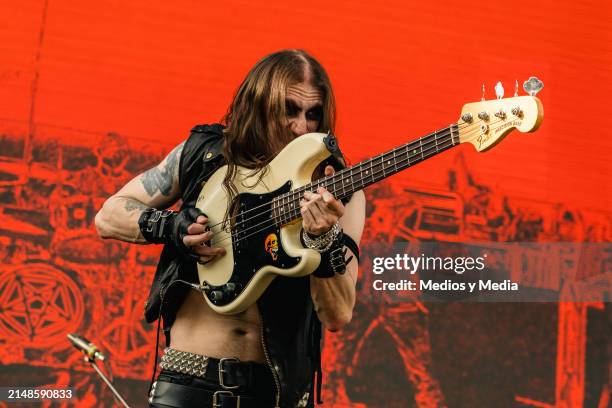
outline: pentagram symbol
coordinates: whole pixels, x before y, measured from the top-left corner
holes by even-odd
[[[115,374],[133,378],[146,375],[150,367],[150,357],[152,349],[151,338],[154,338],[155,334],[151,327],[145,324],[142,317],[142,294],[132,289],[127,289],[117,303],[121,314],[108,317],[109,323],[102,331],[100,341],[102,348],[114,356],[113,367]]]
[[[0,339],[18,342],[25,347],[48,347],[56,343],[65,341],[66,333],[76,331],[83,318],[84,310],[84,303],[78,287],[72,279],[62,271],[50,265],[41,263],[19,265],[15,268],[0,272]]]

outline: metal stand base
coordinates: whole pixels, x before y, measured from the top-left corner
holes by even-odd
[[[89,362],[94,369],[113,393],[118,402],[122,404],[126,408],[131,408],[121,396],[111,383],[106,376],[97,365],[94,360],[86,356],[83,361]]]

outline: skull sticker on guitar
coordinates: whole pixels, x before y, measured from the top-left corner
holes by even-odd
[[[272,260],[276,261],[278,257],[278,239],[276,234],[275,233],[271,233],[266,237],[265,244],[265,251],[271,255]]]

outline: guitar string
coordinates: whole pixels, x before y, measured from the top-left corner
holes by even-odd
[[[269,227],[276,225],[276,221],[272,219],[272,220],[269,219],[249,227],[241,231],[243,233],[247,231],[252,230],[255,228],[261,227],[261,228],[251,232],[245,236],[243,236],[233,241],[237,243],[245,239],[247,239],[260,232],[263,231]],[[225,240],[230,238],[232,236],[229,236],[222,239],[215,243],[217,244]],[[426,157],[430,157],[431,153],[426,153]],[[443,147],[447,147],[451,145],[446,145]],[[255,218],[254,216],[250,219]]]
[[[367,160],[353,167],[344,169],[338,172],[310,183],[308,185],[302,186],[288,193],[282,194],[278,196],[272,201],[272,205],[274,205],[276,200],[283,198],[290,198],[294,201],[301,196],[304,191],[308,190],[312,187],[323,185],[328,181],[337,176],[343,176],[328,185],[335,189],[335,185],[342,182],[342,187],[344,187],[344,181],[352,178],[353,176],[352,171],[358,166],[360,166],[367,162],[374,162],[380,158],[381,159],[385,156],[392,154],[395,156],[393,158],[396,168],[399,161],[400,166],[407,160],[410,166],[411,157],[405,158],[403,157],[405,153],[400,154],[401,159],[398,161],[395,155],[396,151],[405,148],[414,142],[412,142],[399,147],[390,152],[384,153]],[[250,209],[251,210],[267,207],[265,213],[259,213],[252,217],[241,220],[234,225],[235,227],[254,219],[264,214],[269,211],[270,202]],[[434,140],[436,151],[436,153],[440,151],[440,146],[437,141],[453,134],[451,129],[448,133],[446,131],[430,135],[435,136]],[[371,176],[359,178],[361,181],[369,178],[378,177],[380,172],[385,173],[384,168],[379,171],[375,171]],[[422,149],[422,147],[432,143],[430,139],[424,145],[419,146],[422,150],[419,154],[413,155],[412,158],[416,158],[417,155],[422,155],[423,151],[429,150],[431,148]],[[291,214],[296,211],[297,211],[294,216],[298,216],[299,212],[296,207],[284,213]],[[245,229],[244,232],[257,227],[267,222],[265,221]],[[451,145],[443,146],[442,149],[455,145],[454,141],[451,139]],[[379,164],[372,164],[370,168],[381,165],[383,161],[382,159]],[[249,210],[247,210],[241,214],[246,214]],[[490,123],[493,124],[499,122],[499,121]],[[230,233],[226,229],[225,233]],[[427,157],[431,157],[430,153]],[[349,173],[348,176],[344,173]],[[420,159],[423,160],[424,156]]]
[[[426,157],[428,158],[432,156],[440,150],[454,145],[454,141],[450,140],[451,144],[449,145],[438,145],[424,149],[423,150],[423,155],[422,160]],[[273,218],[271,218],[249,227],[240,232],[245,232],[261,226],[267,224],[265,228],[276,224],[278,222]],[[299,198],[301,191],[306,191],[306,186],[303,186],[297,189],[290,193],[296,196],[298,196],[293,198]],[[252,220],[264,214],[270,210],[266,210],[266,211],[255,216],[249,218],[245,220],[241,220],[237,225],[241,224],[248,221]],[[375,171],[372,175],[367,177],[374,179],[374,177],[378,177],[381,173],[385,173],[384,168],[379,171]],[[236,242],[238,242],[243,239],[246,239],[263,230],[258,230],[238,239]],[[325,181],[327,181],[333,177],[333,175],[327,177],[324,179],[320,179],[316,181],[316,184],[324,184]],[[452,133],[441,133],[436,136],[435,142],[437,143],[437,139],[441,139],[447,136]],[[381,158],[391,153],[392,152],[387,152],[389,153],[382,154],[370,160]],[[296,212],[297,209],[289,211],[289,214],[292,214],[292,211],[295,212],[294,216],[297,217],[299,213],[299,211]],[[407,160],[410,164],[410,158],[404,159],[403,157],[400,161],[400,163],[404,163]],[[269,207],[269,203],[262,205],[258,206],[258,208],[265,207]],[[349,177],[344,177],[340,180],[345,180],[353,176],[349,174]],[[231,237],[229,236],[217,242],[221,242]],[[437,147],[437,151],[434,154],[433,149]],[[361,182],[367,178],[365,177],[361,177]],[[340,181],[336,181],[330,184],[334,185]],[[425,144],[431,144],[431,140]],[[491,123],[491,125],[498,122],[497,122]],[[375,165],[380,166],[380,163]],[[353,168],[343,170],[354,169],[354,166]],[[272,222],[270,225],[270,219]],[[310,184],[314,184],[314,182]]]
[[[340,188],[344,189],[344,181],[351,179],[355,176],[353,173],[356,168],[363,166],[370,161],[370,169],[376,166],[380,166],[385,161],[393,160],[393,167],[403,166],[407,160],[409,166],[413,164],[409,163],[414,159],[419,160],[418,156],[422,156],[420,159],[424,160],[423,153],[431,149],[428,145],[432,143],[431,136],[434,136],[433,141],[436,153],[449,146],[439,147],[438,141],[445,138],[450,135],[453,139],[451,140],[451,146],[455,145],[453,133],[455,131],[449,127],[440,132],[436,132],[415,142],[421,142],[428,137],[430,140],[413,147],[415,148],[411,156],[409,151],[414,149],[407,147],[417,143],[412,142],[398,147],[388,152],[383,153],[349,168],[346,168],[329,176],[314,181],[289,192],[277,196],[274,200],[281,201],[285,198],[290,198],[294,200],[300,196],[302,192],[311,189],[311,187],[327,186],[336,189],[336,184],[341,183]],[[365,177],[360,174],[360,181],[377,176],[382,172],[386,176],[385,168],[381,168],[380,170],[374,171],[372,175]],[[469,133],[479,129],[472,129],[464,134],[464,136],[472,137]],[[341,177],[331,183],[326,183],[340,175]],[[500,119],[490,124],[491,125],[498,123]],[[392,155],[391,159],[382,159]],[[405,150],[399,154],[398,152],[403,149]],[[419,153],[414,153],[419,149]],[[352,180],[350,184],[355,184]],[[287,212],[296,211],[294,209]],[[376,163],[377,159],[381,162]],[[359,173],[363,173],[362,169]]]
[[[237,243],[254,235],[276,224],[276,221],[272,218],[264,221],[245,229],[243,232],[265,225],[264,227],[260,229],[250,233],[248,235],[238,238],[233,242]],[[426,153],[423,158],[427,157],[428,158],[434,155],[437,151],[434,154],[433,149],[429,148],[424,150],[428,152]],[[454,146],[452,140],[450,145],[439,145],[437,146],[439,151],[440,146],[442,146],[443,149],[450,146]],[[216,242],[215,244],[217,244],[233,237],[231,235]],[[384,173],[384,170],[377,172],[377,174]],[[249,220],[256,218],[257,216],[249,218]],[[374,173],[372,176],[368,176],[367,178],[374,177]],[[266,213],[260,213],[260,216]],[[361,178],[362,181],[366,178]],[[336,182],[332,183],[335,184]],[[218,233],[214,234],[217,235]]]
[[[432,142],[430,140],[424,141],[427,139],[435,138],[434,143],[443,138],[452,134],[452,130],[450,133],[446,133],[450,127],[455,126],[455,123],[449,127],[442,130],[431,133],[420,138],[397,147],[391,151],[379,154],[379,155],[366,160],[352,167],[343,169],[331,175],[314,181],[291,192],[282,194],[274,198],[274,201],[300,191],[302,192],[307,190],[306,186],[327,182],[331,178],[336,177],[351,170],[353,170],[358,166],[368,162],[376,160],[383,156],[391,154],[400,149],[405,149],[414,144],[415,146],[420,148]],[[265,203],[249,209],[240,214],[243,215],[254,211],[261,208],[268,207],[270,203]],[[471,126],[480,126],[476,124],[467,124],[464,122],[456,125],[458,130],[462,130]],[[240,221],[242,222],[246,222],[261,215],[260,212],[253,217]],[[224,220],[207,227],[212,228],[224,223]],[[340,181],[340,180],[331,183],[334,184]],[[226,227],[225,232],[229,232]]]
[[[259,223],[244,229],[240,232],[245,232],[264,225],[263,229],[257,230],[247,235],[236,240],[235,242],[238,242],[242,240],[250,237],[257,233],[262,231],[267,228],[276,224],[276,222],[273,218],[271,224],[269,220],[265,220]],[[443,142],[443,145],[437,145],[440,146],[444,146],[441,148],[444,148],[452,146],[452,141],[451,144],[447,144],[447,142]],[[291,213],[296,212],[296,217],[298,213],[299,215],[299,210],[295,209],[288,212]],[[374,172],[372,176],[368,176],[367,179],[372,178],[376,174],[380,174],[380,172]],[[429,157],[434,154],[428,152],[424,156]],[[221,242],[230,237],[227,237],[217,242]],[[257,217],[252,217],[249,219],[253,219]],[[365,177],[360,180],[366,179]],[[433,153],[433,149],[428,149],[432,150]],[[297,195],[298,198],[300,195]]]
[[[331,186],[348,179],[353,175],[349,174],[346,178],[347,173],[368,162],[372,161],[372,162],[385,155],[390,154],[396,150],[405,148],[411,144],[417,144],[421,148],[428,145],[432,140],[428,141],[423,144],[418,144],[425,138],[430,138],[431,136],[435,136],[434,142],[448,136],[453,133],[444,133],[441,131],[423,137],[412,142],[410,142],[397,148],[390,152],[383,153],[360,163],[354,166],[340,170],[332,175],[321,178],[287,193],[282,194],[276,197],[272,201],[272,205],[277,204],[280,199],[291,197],[294,199],[299,198],[302,194],[304,192],[312,187],[317,187],[326,183],[333,178],[339,178],[329,185]],[[233,228],[256,218],[269,211],[270,201],[242,212],[241,215],[263,208],[266,208],[266,210],[246,219],[243,219],[235,223]],[[212,227],[222,224],[224,221],[216,223]],[[226,234],[230,232],[227,227],[225,229]]]

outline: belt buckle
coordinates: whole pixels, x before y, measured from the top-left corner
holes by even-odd
[[[219,360],[218,367],[219,384],[224,390],[228,390],[235,389],[239,388],[239,385],[230,386],[224,384],[224,377],[223,373],[228,372],[223,369],[223,363],[227,361],[230,361],[239,362],[240,360],[236,358],[222,358]]]
[[[233,397],[235,397],[234,396],[233,392],[226,390],[218,390],[220,391],[215,391],[213,395],[212,408],[216,408],[221,407],[221,405],[218,401],[218,395],[227,395]],[[240,395],[236,396],[236,408],[240,408]]]

